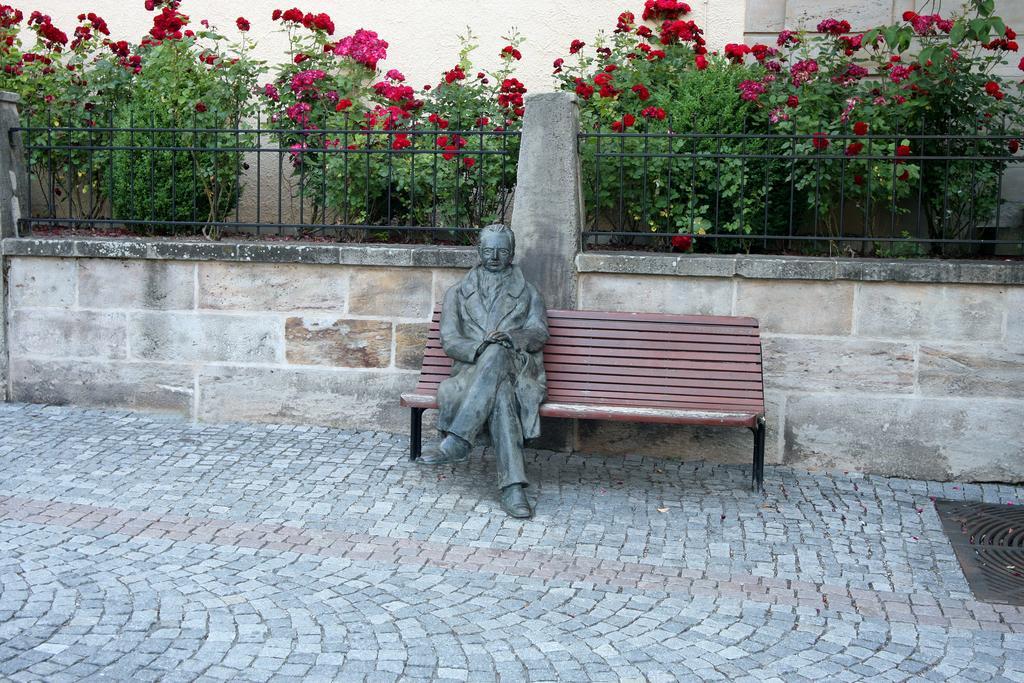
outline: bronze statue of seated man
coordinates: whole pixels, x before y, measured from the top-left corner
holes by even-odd
[[[512,264],[515,250],[514,233],[505,225],[491,225],[481,229],[478,250],[481,262],[446,292],[441,314],[440,335],[443,351],[453,359],[451,374],[438,388],[439,430],[445,435],[439,446],[426,451],[417,461],[428,466],[465,461],[479,434],[487,432],[496,455],[502,508],[512,517],[529,518],[533,512],[523,490],[529,485],[524,469],[523,448],[525,439],[539,436],[539,407],[547,392],[542,350],[548,338],[545,304],[535,287],[526,281],[519,267]]]

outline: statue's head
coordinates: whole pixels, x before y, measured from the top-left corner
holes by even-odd
[[[515,239],[514,234],[508,226],[501,224],[493,224],[480,229],[478,250],[481,265],[490,272],[500,272],[510,267],[515,253]]]

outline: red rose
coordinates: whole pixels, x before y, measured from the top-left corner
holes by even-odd
[[[1008,141],[1008,149],[1011,154],[1017,153],[1020,147],[1020,141],[1016,139],[1012,139]]]
[[[862,175],[856,174],[858,175],[854,175],[854,183],[859,186],[864,184],[864,179]]]
[[[866,135],[869,129],[868,123],[861,121],[855,122],[853,130],[856,135],[861,136]]]
[[[486,116],[482,116],[477,118],[475,123],[479,127],[484,127],[490,123],[490,119]]]
[[[680,234],[672,237],[671,242],[673,248],[683,251],[687,251],[692,247],[693,239],[690,235]]]
[[[611,129],[616,132],[622,132],[623,128],[623,124],[621,120],[617,120],[611,123]]]
[[[649,99],[650,93],[648,89],[642,84],[638,84],[631,87],[632,92],[636,93],[638,97],[641,101],[645,101]]]
[[[994,81],[987,81],[984,87],[986,93],[993,96],[1000,91],[1000,87],[998,83]]]
[[[239,31],[246,32],[250,30],[250,22],[241,16],[236,19],[236,25]]]
[[[471,169],[475,165],[476,161],[473,157],[468,157],[463,160],[464,165],[467,169]]]
[[[896,156],[901,157],[907,156],[911,154],[911,148],[906,145],[899,145],[896,150]]]
[[[556,73],[560,72],[561,68],[564,63],[564,58],[559,58],[553,61],[553,67],[556,71]]]
[[[787,106],[791,108],[797,108],[799,104],[799,100],[798,96],[794,95],[790,95],[787,99]]]
[[[201,100],[195,104],[195,112],[202,113],[207,111],[206,105]]]
[[[666,117],[666,113],[664,109],[659,107],[652,107],[654,106],[645,108],[641,112],[641,116],[647,118],[651,118],[659,120],[664,120]]]
[[[627,113],[623,118],[623,123],[625,128],[632,127],[635,123],[635,116]]]
[[[702,54],[695,57],[695,65],[698,70],[705,70],[708,66],[708,61],[706,57]]]
[[[861,142],[854,142],[849,144],[845,152],[846,156],[855,156],[859,154],[862,150],[864,146]]]
[[[1005,27],[1004,34],[1007,40],[1014,40],[1017,36],[1016,32],[1010,27]]]
[[[579,52],[586,44],[582,41],[575,38],[571,43],[569,50],[570,54],[575,54]]]
[[[907,10],[902,15],[903,21],[911,21],[917,17],[918,15],[916,12]]]
[[[302,53],[298,53],[294,58],[294,62],[295,64],[299,64],[308,59],[308,56]]]
[[[397,134],[394,139],[391,146],[395,150],[400,150],[408,147],[412,145],[412,143],[407,134]]]
[[[1018,65],[1018,69],[1022,71],[1024,71],[1024,57],[1022,57],[1022,58]]]
[[[347,98],[344,98],[339,100],[335,108],[337,112],[341,112],[345,111],[350,108],[353,104],[351,100]]]
[[[827,149],[830,144],[826,133],[822,132],[817,132],[812,135],[812,144],[815,149],[821,151]]]
[[[149,11],[154,11],[155,7],[155,5],[154,0],[145,0],[144,5],[146,10]]]
[[[272,14],[272,21],[276,21],[280,19],[282,15],[282,10],[278,9],[275,9]]]
[[[898,179],[902,181],[907,181],[909,178],[909,171],[905,170],[904,169],[903,173],[898,176]]]

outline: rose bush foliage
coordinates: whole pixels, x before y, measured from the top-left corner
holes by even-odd
[[[993,0],[970,0],[960,15],[908,11],[897,24],[855,34],[842,18],[825,18],[810,31],[784,31],[768,44],[731,44],[712,54],[686,3],[677,0],[646,0],[637,13],[621,12],[608,34],[573,41],[553,66],[558,85],[578,95],[584,131],[596,134],[582,148],[590,208],[598,224],[671,237],[676,250],[750,250],[763,230],[775,235],[809,227],[835,237],[852,207],[861,215],[867,237],[903,228],[895,214],[920,201],[928,238],[964,237],[998,207],[998,179],[1016,148],[1022,114],[1020,81],[993,76],[994,68],[1018,57],[1016,33],[993,14]],[[166,228],[180,222],[206,222],[210,234],[238,205],[246,159],[238,149],[258,144],[245,125],[261,121],[261,144],[279,144],[295,198],[309,222],[351,227],[353,238],[365,238],[374,226],[478,226],[505,216],[515,177],[517,132],[523,113],[525,88],[515,75],[522,39],[510,35],[494,73],[473,67],[474,37],[467,34],[457,61],[432,84],[414,88],[399,70],[383,66],[389,44],[369,27],[341,36],[329,14],[277,9],[269,19],[289,35],[288,59],[271,68],[248,56],[250,20],[239,16],[229,38],[205,22],[194,20],[177,0],[144,0],[154,25],[138,42],[115,39],[103,18],[87,11],[67,33],[45,15],[0,4],[0,88],[21,93],[28,124],[50,129],[32,135],[61,138],[47,151],[32,143],[35,182],[55,187],[48,196],[73,216],[98,217],[108,205],[114,217]],[[726,236],[713,244],[703,234]]]
[[[854,34],[845,20],[830,18],[819,22],[816,33],[783,31],[772,44],[730,44],[719,54],[708,54],[701,29],[687,18],[690,7],[674,0],[647,0],[640,18],[627,11],[619,16],[611,36],[599,35],[592,48],[579,38],[571,43],[568,56],[554,61],[555,78],[580,98],[585,131],[620,133],[625,137],[600,139],[604,149],[636,156],[601,158],[593,141],[585,153],[595,225],[622,225],[625,229],[687,235],[673,240],[677,248],[720,249],[751,248],[753,240],[721,240],[714,246],[698,238],[705,232],[722,235],[785,234],[791,223],[837,237],[842,217],[848,224],[851,205],[859,212],[866,237],[893,226],[909,204],[920,201],[927,238],[963,239],[997,210],[1000,175],[1020,144],[1013,136],[1023,124],[1020,82],[992,75],[995,67],[1017,57],[1016,33],[993,14],[993,0],[972,0],[958,16],[906,11],[900,23]],[[629,207],[620,208],[620,197],[646,197],[647,215]],[[710,140],[686,134],[706,132],[735,136]],[[666,134],[660,137],[628,136],[642,130]],[[715,82],[715,94],[733,89],[726,101],[707,90]],[[759,134],[784,134],[790,138],[758,138]],[[758,158],[766,152],[780,157],[767,162]],[[935,244],[934,253],[951,251]]]
[[[472,68],[473,36],[467,36],[458,63],[441,75],[439,84],[412,88],[398,70],[377,68],[387,53],[388,42],[370,29],[362,29],[340,37],[329,14],[278,8],[269,18],[289,34],[289,60],[271,69],[248,56],[250,20],[239,16],[233,41],[205,21],[195,22],[177,0],[146,0],[145,9],[153,14],[153,27],[138,43],[112,39],[105,22],[93,13],[83,14],[71,39],[43,15],[0,4],[0,88],[19,92],[25,103],[23,111],[30,126],[42,128],[31,141],[33,174],[46,196],[77,200],[59,214],[80,217],[114,216],[148,232],[169,232],[178,223],[205,223],[207,235],[216,236],[218,224],[237,208],[246,162],[241,150],[259,144],[251,128],[259,121],[262,145],[277,143],[287,150],[296,205],[311,208],[306,222],[361,226],[404,225],[479,226],[505,216],[515,177],[518,137],[503,134],[519,130],[526,89],[513,73],[523,39],[510,35],[498,69],[489,74]]]

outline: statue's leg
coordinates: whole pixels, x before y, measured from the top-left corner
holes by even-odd
[[[488,422],[488,426],[496,456],[499,488],[503,489],[513,484],[529,485],[525,472],[523,449],[524,442],[517,401],[511,381],[503,381],[497,389],[493,409]]]
[[[447,432],[455,435],[472,444],[478,433],[488,421],[493,410],[499,385],[511,378],[512,359],[510,351],[497,344],[490,344],[481,354],[472,370],[474,374],[473,379],[468,386],[454,418],[448,427]]]

